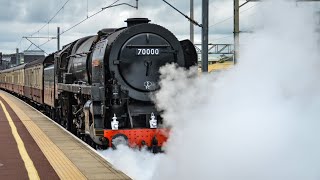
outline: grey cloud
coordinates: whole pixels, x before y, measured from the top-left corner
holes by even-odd
[[[123,21],[131,17],[148,17],[153,23],[161,25],[173,32],[179,38],[185,38],[189,37],[189,21],[162,1],[163,0],[139,0],[139,9],[136,10],[127,6],[120,6],[109,9],[86,21],[71,31],[62,35],[62,43],[66,43],[86,35],[94,34],[99,30],[103,28],[114,27],[119,27],[127,25]],[[7,46],[1,45],[0,51],[14,51],[14,45],[9,50],[7,44],[18,44],[22,36],[30,35],[35,32],[47,22],[67,0],[27,0],[0,1],[0,24],[2,28],[1,32],[0,42]],[[85,0],[70,0],[69,2],[51,23],[36,35],[43,36],[55,36],[56,32],[56,27],[60,25],[62,32],[87,17],[87,5]],[[209,26],[219,21],[232,16],[232,0],[210,0],[210,13]],[[227,35],[232,33],[232,19],[209,28],[210,39]],[[89,1],[89,16],[114,2],[116,0],[97,0]],[[189,0],[166,0],[170,3],[189,16]],[[201,24],[201,6],[202,0],[194,0],[194,19]],[[201,29],[195,26],[196,41],[200,42]],[[50,52],[55,49],[55,43],[50,43],[43,47]],[[135,4],[135,0],[121,0],[117,3],[126,3]],[[26,42],[26,47],[21,45],[21,49],[28,47],[28,42]],[[44,40],[36,40],[41,44]],[[249,22],[241,28],[245,28]]]
[[[20,13],[22,12],[18,11],[21,9],[21,6],[18,1],[20,0],[13,0],[11,1],[1,1],[0,4],[0,22],[3,22],[10,21],[14,20],[18,18]]]

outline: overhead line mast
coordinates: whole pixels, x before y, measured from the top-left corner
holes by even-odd
[[[194,25],[190,20],[190,40],[193,44],[194,42]],[[194,19],[194,4],[193,0],[190,0],[190,18],[193,19]]]
[[[194,24],[202,28],[202,55],[201,61],[202,63],[202,72],[208,72],[208,25],[209,1],[207,0],[202,0],[202,24],[200,24],[191,17],[189,17],[176,8],[165,0],[163,0],[163,1],[175,10],[186,18],[190,21],[190,23]],[[190,26],[190,32],[192,35],[189,36],[192,37],[193,37],[193,26],[191,24]],[[190,2],[190,7],[191,11],[193,10],[193,1],[191,0],[192,2]],[[190,14],[193,15],[193,14],[194,13]]]

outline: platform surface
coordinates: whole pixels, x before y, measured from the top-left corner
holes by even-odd
[[[93,179],[116,180],[126,180],[131,179],[127,175],[113,168],[111,164],[94,151],[91,147],[84,143],[39,112],[19,99],[4,91],[0,90],[0,180],[27,179]]]

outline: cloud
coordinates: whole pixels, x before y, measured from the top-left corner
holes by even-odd
[[[100,29],[114,27],[121,27],[127,25],[123,21],[131,17],[146,17],[150,19],[152,23],[162,25],[171,31],[180,39],[189,38],[189,21],[161,0],[154,1],[144,0],[139,0],[139,9],[137,10],[127,6],[120,6],[111,8],[86,21],[77,27],[66,33],[61,36],[61,44],[66,44],[77,39],[84,36],[96,34]],[[1,44],[6,44],[0,47],[0,51],[7,52],[14,52],[17,45],[20,41],[22,36],[29,36],[41,28],[62,6],[67,0],[58,0],[54,1],[44,0],[30,0],[26,1],[20,0],[13,0],[9,1],[0,1],[0,25],[2,28],[0,32],[3,37],[0,40]],[[87,15],[92,15],[115,1],[103,0],[88,1],[88,13],[87,10],[87,1],[82,1],[70,0],[56,17],[52,21],[49,25],[43,28],[40,32],[35,34],[37,36],[56,36],[56,26],[61,27],[61,31],[66,30],[87,17]],[[209,25],[212,25],[224,19],[232,17],[233,13],[232,7],[232,0],[215,0],[210,2],[210,16]],[[210,38],[212,40],[223,37],[227,35],[232,35],[232,18],[209,28]],[[176,0],[167,1],[179,9],[179,10],[188,15],[190,10],[189,1]],[[201,23],[201,0],[194,0],[194,19]],[[56,50],[56,44],[54,40],[47,43],[43,48],[50,53]],[[195,26],[195,39],[197,43],[201,43],[201,28]],[[30,45],[25,39],[18,47],[22,50],[26,48]],[[214,42],[232,42],[232,36]],[[126,3],[135,4],[135,0],[120,0],[119,3]],[[34,40],[38,44],[43,44],[47,39]],[[250,17],[243,16],[242,21],[247,21]],[[251,23],[246,23],[241,27],[244,28]]]
[[[20,14],[21,5],[18,1],[20,0],[14,0],[10,1],[1,1],[0,4],[0,22],[11,22],[17,19],[19,19],[18,18]]]

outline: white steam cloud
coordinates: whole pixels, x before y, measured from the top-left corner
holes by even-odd
[[[195,179],[240,180],[262,180],[266,179],[279,180],[315,180],[320,178],[320,83],[319,32],[316,32],[315,13],[315,8],[291,1],[270,0],[262,3],[260,7],[260,13],[257,17],[257,28],[254,34],[246,42],[245,48],[241,49],[241,57],[238,64],[230,70],[214,74],[203,74],[197,77],[197,69],[186,71],[173,65],[167,65],[161,69],[162,77],[161,85],[162,89],[156,96],[157,106],[164,111],[163,117],[172,128],[171,135],[166,147],[166,154],[157,156],[144,152],[139,152],[131,150],[121,151],[110,151],[106,155],[108,160],[117,160],[114,165],[135,179],[173,180],[178,179],[191,180]],[[152,173],[145,176],[138,176],[139,173]]]
[[[158,107],[165,110],[164,117],[173,128],[173,133],[168,143],[167,154],[160,165],[161,169],[155,173],[153,179],[257,179],[320,179],[320,110],[320,91],[319,80],[320,74],[318,34],[315,30],[315,25],[313,9],[297,6],[295,2],[273,1],[267,1],[262,4],[261,15],[256,22],[260,25],[251,39],[246,42],[246,48],[242,49],[240,62],[234,68],[219,75],[211,74],[188,78],[190,72],[186,72],[180,69],[176,70],[172,65],[162,68],[162,89],[157,96]]]
[[[122,145],[118,145],[116,150],[109,149],[103,151],[99,151],[106,159],[109,162],[116,168],[120,170],[126,174],[130,177],[136,180],[151,180],[153,173],[157,170],[159,162],[165,155],[163,154],[154,154],[149,151],[145,149],[140,150],[136,149],[132,149],[126,146]]]

